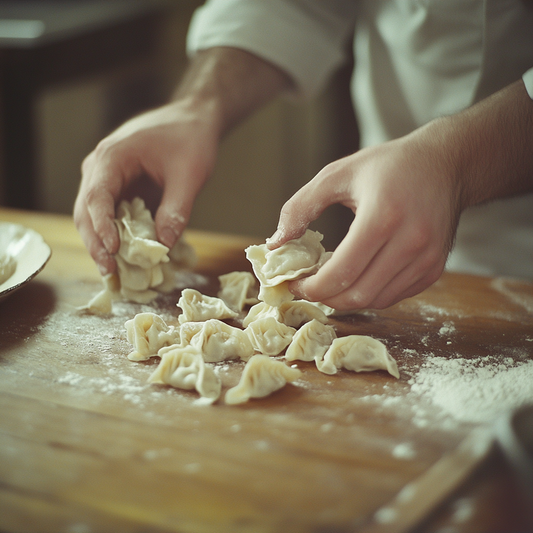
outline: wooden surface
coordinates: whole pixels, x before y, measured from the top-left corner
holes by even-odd
[[[183,533],[286,532],[341,533],[372,527],[374,513],[455,448],[476,425],[452,419],[410,389],[427,357],[460,358],[485,357],[524,360],[533,354],[533,285],[524,283],[447,274],[427,291],[388,310],[361,313],[332,320],[339,334],[368,334],[383,340],[398,363],[402,379],[397,380],[383,372],[364,373],[342,372],[332,377],[319,373],[312,363],[297,363],[304,376],[296,386],[288,386],[270,397],[241,406],[199,405],[197,394],[145,383],[156,362],[134,363],[126,358],[130,350],[122,324],[141,310],[154,310],[170,322],[176,320],[178,292],[160,299],[151,307],[129,304],[117,304],[113,318],[81,316],[76,310],[101,288],[99,275],[80,240],[70,218],[0,209],[0,220],[18,222],[38,230],[53,249],[52,259],[40,275],[0,304],[0,532],[178,532]],[[458,532],[527,531],[520,489],[497,451],[416,529],[429,533],[449,527]],[[243,250],[249,239],[190,231],[186,236],[201,257],[196,274],[187,280],[204,293],[215,294],[218,274],[249,268]],[[237,383],[243,363],[218,365],[224,389]],[[470,512],[459,516],[458,508],[468,501]],[[404,447],[410,454],[394,453]]]

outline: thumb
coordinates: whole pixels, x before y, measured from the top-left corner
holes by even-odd
[[[322,179],[319,174],[312,180],[295,193],[283,206],[281,210],[276,232],[266,241],[268,248],[272,250],[277,248],[289,241],[298,238],[302,236],[310,223],[317,219],[328,206],[335,202],[331,193],[329,192],[330,188],[326,180]]]
[[[176,187],[167,187],[164,192],[160,205],[156,212],[155,221],[156,231],[158,239],[161,243],[170,248],[177,242],[184,230],[189,220],[192,208],[193,198],[188,198],[187,191],[180,190]]]

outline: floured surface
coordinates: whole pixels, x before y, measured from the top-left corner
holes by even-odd
[[[303,373],[299,379],[269,397],[238,406],[203,405],[197,393],[146,383],[158,361],[131,362],[124,324],[138,312],[158,312],[168,324],[178,324],[177,292],[157,300],[151,305],[119,303],[111,317],[82,316],[74,310],[99,289],[99,279],[60,271],[69,250],[56,250],[49,270],[0,306],[0,316],[4,329],[0,344],[0,478],[5,487],[11,487],[9,506],[0,504],[1,529],[9,531],[16,518],[17,502],[25,502],[24,516],[36,518],[31,530],[37,532],[44,522],[57,531],[84,525],[84,531],[134,531],[141,527],[154,531],[316,531],[321,530],[349,531],[361,523],[456,444],[475,424],[491,422],[501,409],[522,402],[533,351],[533,318],[521,302],[533,293],[531,285],[504,285],[518,300],[481,278],[446,276],[427,292],[386,311],[372,311],[330,319],[339,334],[369,335],[382,341],[399,364],[399,381],[384,372],[356,373],[342,370],[332,377],[318,372],[314,362],[290,362]],[[205,256],[200,266],[202,276],[191,280],[195,289],[215,296],[217,274],[247,267],[234,242],[219,258]],[[212,365],[222,380],[223,392],[237,384],[245,363],[231,361]],[[524,386],[509,388],[510,381]],[[494,400],[501,393],[506,402]]]

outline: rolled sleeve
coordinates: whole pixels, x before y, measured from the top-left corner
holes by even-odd
[[[525,72],[522,77],[524,83],[526,88],[526,90],[530,98],[533,99],[533,68],[531,68]]]
[[[352,36],[355,18],[355,2],[339,0],[328,2],[319,2],[307,0],[210,0],[196,11],[191,21],[187,39],[187,51],[190,56],[199,50],[220,46],[230,46],[248,51],[275,65],[292,77],[299,91],[308,97],[318,93],[335,69],[345,60],[347,39]]]

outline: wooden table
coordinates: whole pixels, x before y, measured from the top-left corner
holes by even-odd
[[[126,303],[116,306],[113,318],[81,316],[76,310],[101,288],[99,276],[69,217],[0,209],[0,221],[19,222],[42,233],[54,252],[42,274],[0,303],[0,531],[4,532],[274,532],[352,532],[388,526],[373,522],[374,513],[455,448],[477,424],[442,415],[442,409],[412,391],[422,364],[437,356],[448,359],[489,357],[505,366],[533,355],[533,285],[523,283],[448,274],[422,294],[384,311],[360,313],[331,320],[340,334],[359,333],[381,338],[399,364],[400,381],[383,372],[361,373],[343,372],[331,377],[318,372],[313,363],[297,363],[304,375],[297,386],[288,386],[269,397],[240,406],[200,405],[195,393],[145,383],[156,362],[134,363],[127,359],[130,348],[122,325],[138,311],[152,309],[171,321],[177,317],[176,294],[160,299],[150,308]],[[466,481],[415,529],[427,533],[449,527],[458,532],[528,532],[521,493],[512,472],[498,451],[494,451]],[[190,279],[203,292],[214,293],[218,274],[249,267],[243,252],[250,239],[191,231],[186,235],[201,257],[196,274]],[[237,382],[243,364],[218,365],[224,388]]]

